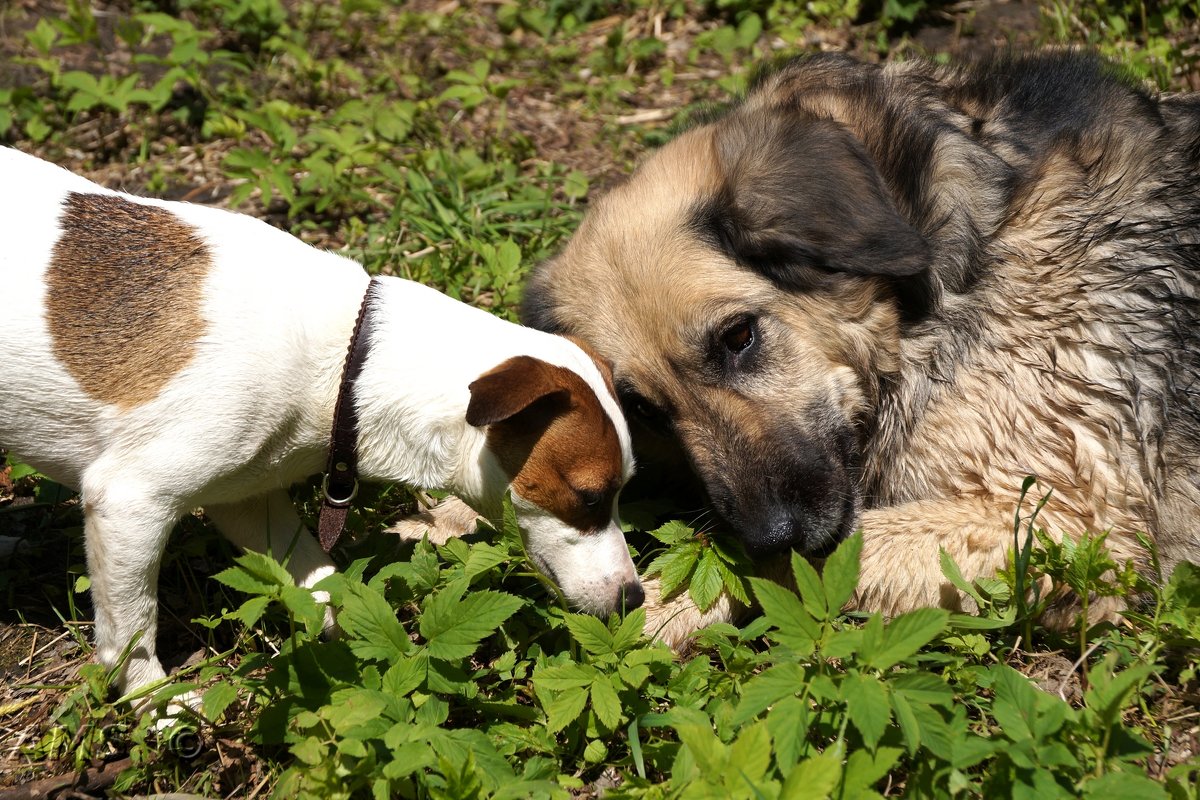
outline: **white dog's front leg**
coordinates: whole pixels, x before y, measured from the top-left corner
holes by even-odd
[[[95,616],[96,657],[105,668],[113,669],[134,637],[140,635],[117,677],[118,688],[124,694],[166,676],[156,654],[158,572],[166,540],[177,518],[177,510],[171,502],[125,479],[108,482],[85,481],[82,494],[87,558]],[[120,475],[118,470],[108,469],[104,473]]]
[[[301,521],[286,490],[279,489],[232,504],[206,507],[205,512],[227,538],[240,548],[268,554],[281,561],[286,558],[285,566],[297,585],[310,588],[327,576],[336,571],[336,567]],[[338,631],[331,610],[327,608],[325,626],[327,635],[336,635]],[[325,592],[313,592],[318,602],[327,603],[329,598]]]

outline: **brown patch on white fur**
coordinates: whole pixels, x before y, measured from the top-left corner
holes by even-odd
[[[101,401],[126,409],[148,402],[190,361],[205,324],[200,312],[203,280],[210,267],[210,255],[194,229],[167,210],[109,195],[72,193],[66,198],[60,224],[62,230],[47,271],[46,318],[56,356],[85,392]]]
[[[472,395],[466,419],[474,426],[488,425],[488,445],[511,480],[514,492],[582,532],[601,530],[611,522],[614,499],[622,484],[623,459],[615,426],[589,385],[574,371],[523,355],[510,359],[477,379],[470,387]]]

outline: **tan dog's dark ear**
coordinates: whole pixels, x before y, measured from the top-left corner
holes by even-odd
[[[924,238],[901,216],[868,152],[847,128],[831,120],[819,119],[797,110],[771,108],[731,115],[718,124],[715,142],[717,161],[724,178],[724,187],[696,211],[693,226],[714,238],[731,256],[786,286],[797,276],[797,267],[812,267],[861,275],[914,276],[929,265],[930,249]]]
[[[529,356],[517,356],[506,361],[479,377],[469,385],[471,396],[466,415],[467,422],[474,427],[483,427],[512,418],[543,398],[558,394],[567,395],[569,391],[562,378],[563,369]]]

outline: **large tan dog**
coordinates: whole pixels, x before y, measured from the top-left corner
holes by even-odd
[[[1022,481],[1031,474],[1054,496],[1039,518],[1053,536],[1105,530],[1117,557],[1146,560],[1136,533],[1149,534],[1167,566],[1200,556],[1200,96],[1151,97],[1098,60],[1078,54],[1052,54],[948,68],[920,62],[877,66],[834,55],[798,59],[759,80],[745,99],[719,118],[681,134],[593,207],[562,254],[538,268],[527,291],[523,319],[538,328],[581,336],[609,361],[645,464],[673,448],[702,482],[713,511],[759,556],[791,549],[818,556],[860,527],[865,535],[859,607],[895,613],[921,606],[962,602],[939,570],[938,548],[945,548],[969,576],[991,573],[1007,560]],[[666,638],[677,639],[701,621],[694,613],[679,617]]]

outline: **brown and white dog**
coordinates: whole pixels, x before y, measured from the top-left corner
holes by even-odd
[[[140,198],[102,188],[65,170],[8,148],[0,151],[0,335],[11,345],[0,362],[0,442],[38,470],[81,490],[99,661],[112,668],[135,635],[142,633],[121,674],[120,688],[128,692],[164,676],[155,652],[158,567],[169,532],[182,514],[200,505],[226,536],[240,547],[291,555],[287,567],[300,585],[311,587],[335,568],[299,521],[285,488],[323,469],[349,340],[370,279],[358,263],[314,248],[256,219],[213,208]],[[641,604],[642,591],[616,516],[617,495],[633,469],[628,433],[605,369],[571,341],[509,323],[410,281],[381,277],[372,293],[373,321],[363,331],[368,351],[352,395],[358,418],[358,469],[364,478],[452,489],[493,518],[509,489],[531,559],[582,610],[601,613]]]
[[[965,603],[938,569],[941,547],[972,577],[992,573],[1007,560],[1022,480],[1032,474],[1053,494],[1039,520],[1054,537],[1104,531],[1117,558],[1149,561],[1137,534],[1151,537],[1166,569],[1200,551],[1200,95],[1152,96],[1087,55],[1058,53],[946,66],[917,61],[879,67],[834,54],[798,59],[766,75],[724,115],[690,129],[649,157],[628,180],[595,202],[563,253],[537,269],[526,292],[523,320],[541,329],[580,336],[610,362],[644,468],[664,462],[693,472],[721,521],[758,555],[798,550],[819,557],[853,530],[865,532],[859,607],[893,613],[925,605]],[[704,619],[680,605],[656,609],[653,585],[647,584],[649,625],[675,643]],[[705,619],[725,617],[727,604]]]

